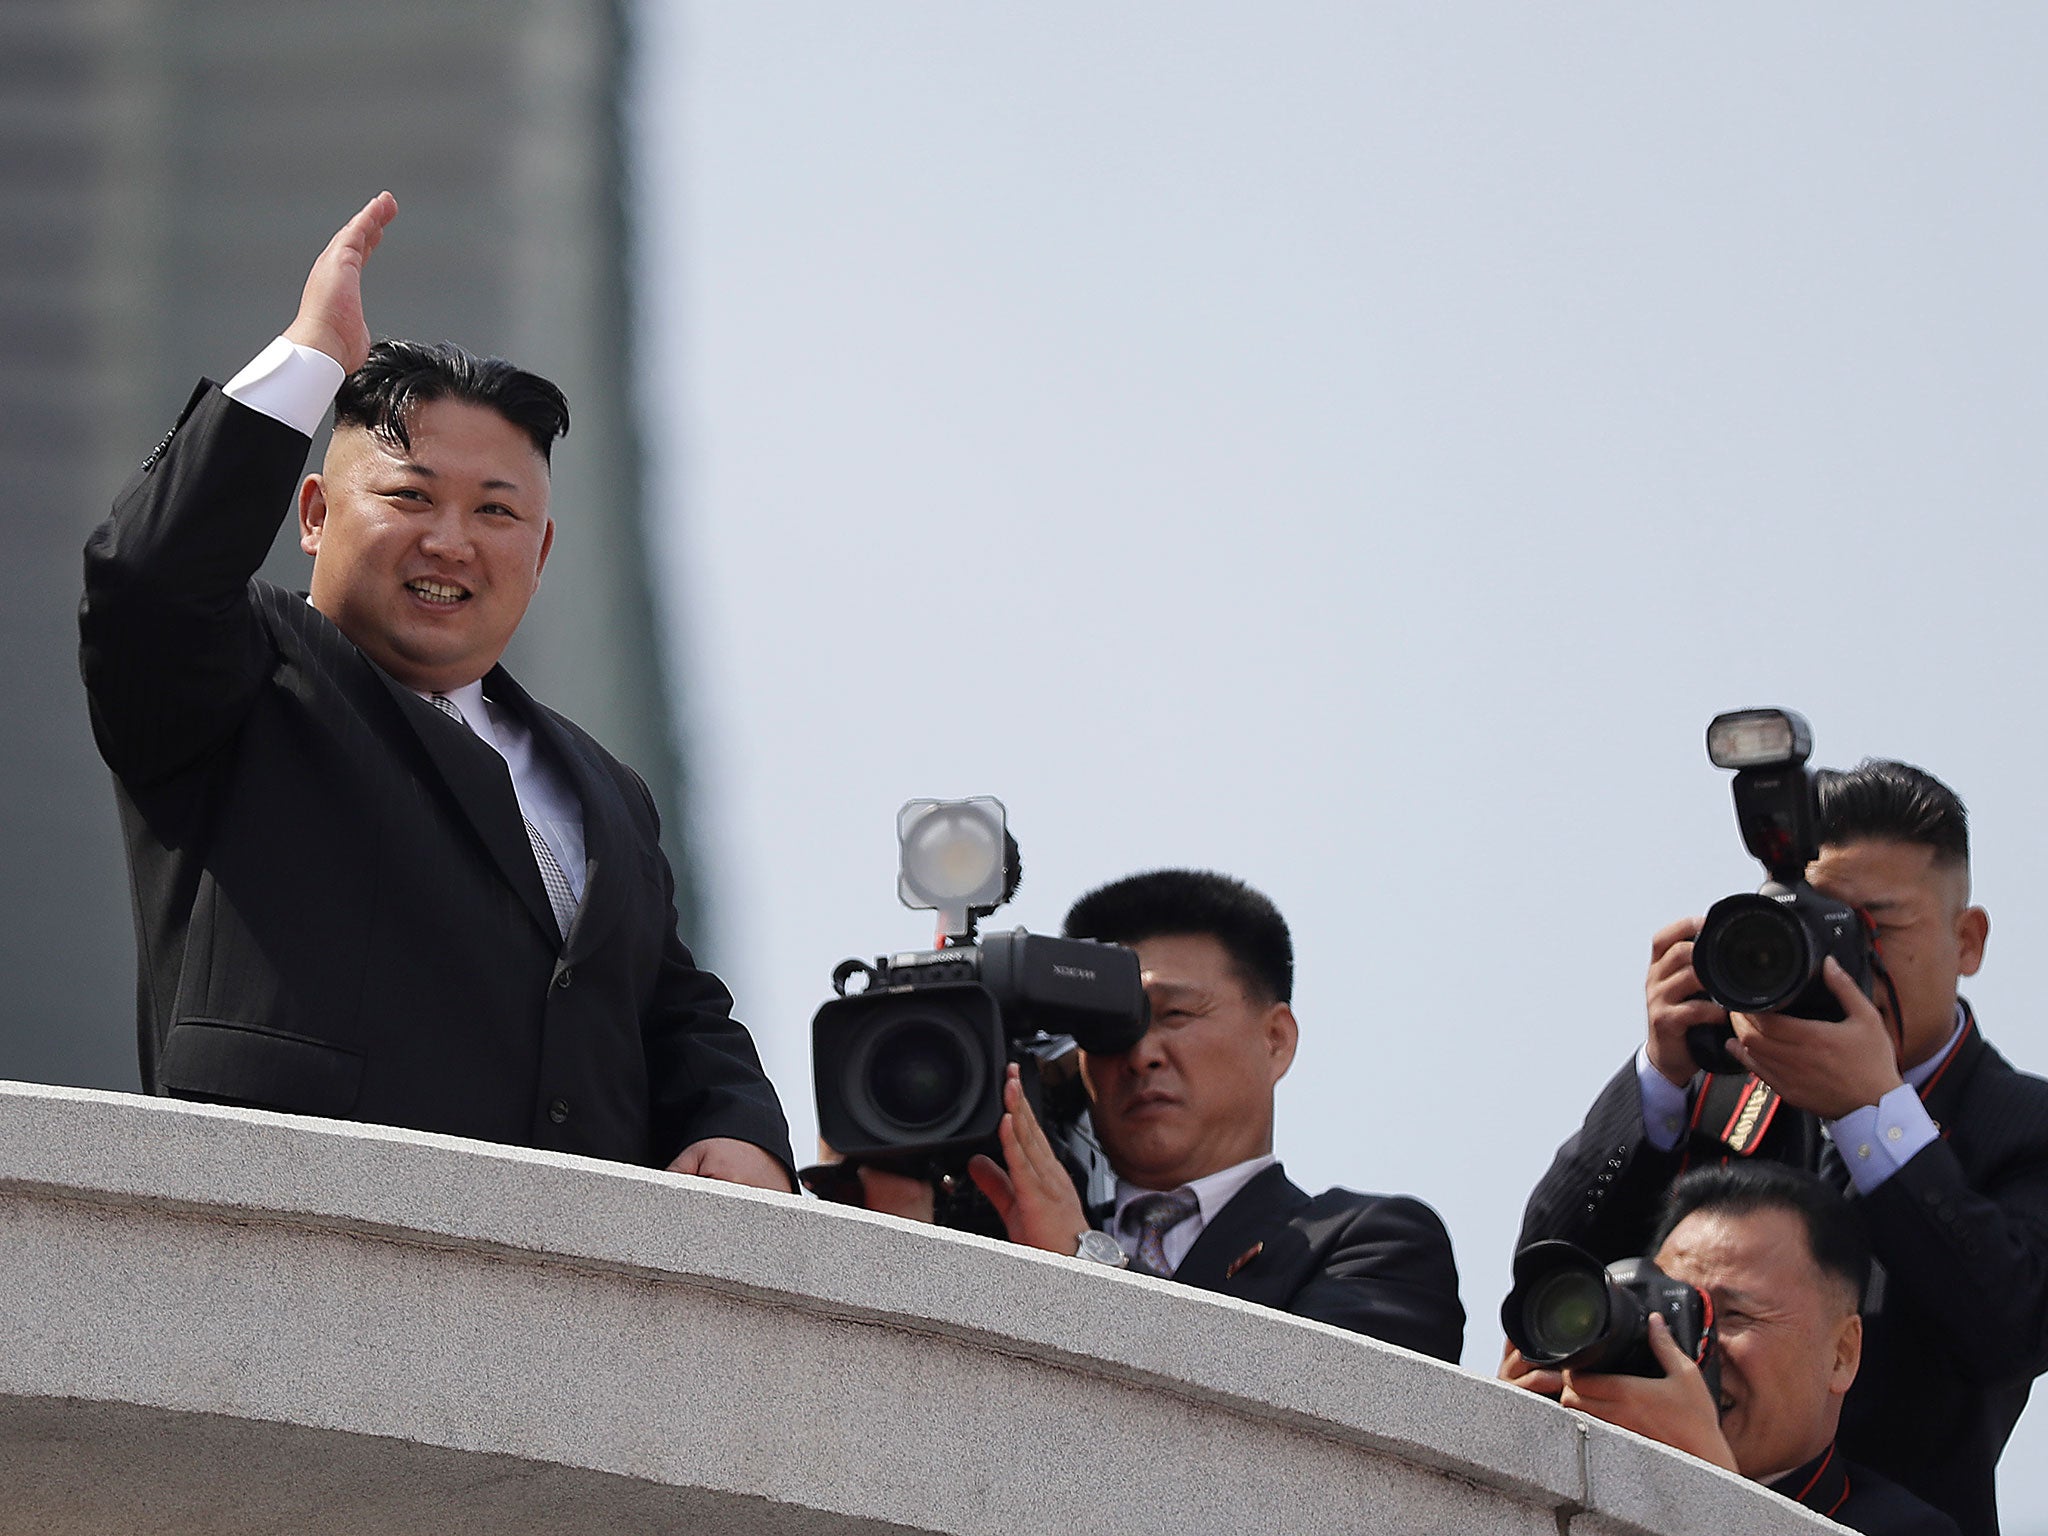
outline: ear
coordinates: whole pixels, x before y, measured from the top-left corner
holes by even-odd
[[[317,557],[324,525],[327,507],[324,494],[323,475],[311,474],[306,477],[299,488],[298,501],[299,526],[301,531],[300,546],[306,554]]]
[[[537,585],[550,553],[555,532],[555,522],[551,517],[546,520],[543,538],[535,568],[534,577]]]
[[[1956,916],[1955,929],[1958,946],[1958,976],[1970,976],[1976,974],[1980,966],[1988,936],[1988,914],[1983,907],[1969,906]]]
[[[1298,1024],[1288,1004],[1276,1001],[1266,1012],[1263,1022],[1263,1032],[1269,1060],[1269,1082],[1277,1084],[1290,1068],[1298,1046]]]
[[[1847,1393],[1859,1370],[1863,1331],[1862,1317],[1852,1311],[1844,1318],[1836,1337],[1834,1358],[1830,1368],[1829,1389],[1836,1397]]]

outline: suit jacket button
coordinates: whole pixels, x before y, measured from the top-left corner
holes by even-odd
[[[566,990],[572,985],[573,969],[565,966],[556,973],[553,984],[558,989]]]
[[[563,1124],[569,1118],[569,1105],[565,1099],[557,1098],[549,1105],[548,1114],[551,1121],[556,1124]]]

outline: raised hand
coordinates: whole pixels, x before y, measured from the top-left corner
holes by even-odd
[[[1831,955],[1824,962],[1823,977],[1845,1014],[1841,1021],[1817,1021],[1780,1014],[1733,1015],[1737,1038],[1730,1051],[1742,1064],[1782,1094],[1787,1102],[1831,1121],[1862,1107],[1873,1105],[1903,1082],[1894,1036],[1876,1005],[1865,995]]]
[[[1652,937],[1652,956],[1645,987],[1648,1022],[1647,1048],[1651,1065],[1676,1087],[1686,1088],[1696,1069],[1686,1041],[1687,1030],[1696,1025],[1726,1023],[1728,1012],[1702,995],[1701,985],[1692,964],[1693,943],[1703,923],[1699,917],[1690,917],[1668,924]]]
[[[1004,1088],[1005,1113],[998,1127],[1004,1166],[980,1154],[970,1161],[968,1175],[995,1207],[1012,1241],[1060,1254],[1074,1255],[1081,1233],[1089,1226],[1078,1194],[1025,1099],[1018,1066],[1008,1066]]]
[[[386,190],[371,200],[334,235],[313,265],[304,287],[297,316],[283,334],[287,340],[322,351],[352,373],[366,361],[372,340],[363,312],[361,272],[398,210],[396,199]]]

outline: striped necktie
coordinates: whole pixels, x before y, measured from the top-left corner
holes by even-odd
[[[561,936],[566,937],[578,905],[573,890],[559,863],[535,824],[521,813],[532,851]],[[465,725],[469,723],[455,702],[440,693],[430,696],[433,706],[452,719]]]

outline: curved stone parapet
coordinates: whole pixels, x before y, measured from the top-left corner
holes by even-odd
[[[1346,1333],[1164,1282],[865,1213],[683,1177],[427,1134],[80,1090],[0,1083],[0,1453],[6,1528],[51,1536],[118,1531],[373,1536],[629,1532],[829,1533],[1210,1532],[1788,1533],[1839,1529],[1735,1478],[1486,1379]]]

